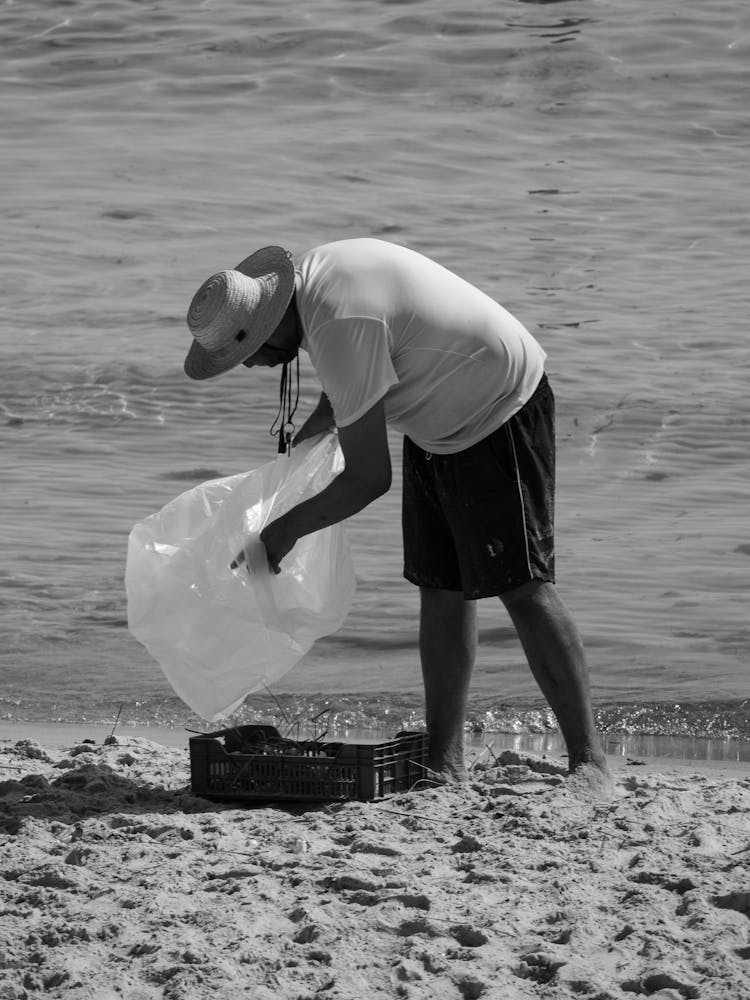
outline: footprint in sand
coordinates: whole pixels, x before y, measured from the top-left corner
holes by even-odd
[[[477,948],[487,943],[489,939],[484,932],[467,924],[454,925],[450,929],[450,933],[458,943],[464,947],[471,948]]]
[[[658,992],[664,991],[675,990],[678,996],[687,1000],[697,1000],[700,996],[700,989],[694,984],[669,972],[657,972],[636,980],[628,980],[620,984],[621,988],[626,992],[638,995],[650,996]]]
[[[467,975],[459,978],[455,981],[456,986],[464,999],[465,1000],[478,1000],[486,991],[487,987],[485,982],[472,976]]]
[[[518,978],[531,980],[539,984],[544,985],[552,981],[560,968],[567,964],[567,959],[562,959],[552,954],[540,951],[521,954],[519,964],[511,970]]]
[[[750,918],[750,891],[738,891],[712,897],[710,901],[718,908],[723,909],[731,909],[743,914]]]

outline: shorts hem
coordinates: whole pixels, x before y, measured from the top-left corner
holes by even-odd
[[[447,586],[434,582],[427,583],[404,571],[403,578],[413,585],[421,589],[429,589],[442,590],[462,593],[466,600],[478,600],[501,596],[519,588],[525,584],[533,581],[556,583],[555,573],[536,573],[521,580],[495,587],[489,587],[476,591],[467,592],[463,586]]]
[[[554,574],[546,574],[538,573],[519,581],[515,581],[509,584],[505,583],[500,587],[484,588],[480,591],[468,594],[464,591],[464,595],[467,600],[479,600],[494,597],[500,597],[504,594],[508,593],[521,587],[525,584],[536,581],[541,582],[547,582],[554,585],[556,581]]]

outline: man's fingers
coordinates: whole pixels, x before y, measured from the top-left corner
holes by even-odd
[[[244,550],[242,550],[229,565],[230,570],[238,569],[241,565],[246,563],[246,555]],[[278,576],[281,572],[280,562],[273,563],[269,557],[268,562],[269,569]],[[252,572],[252,567],[248,564],[248,572]]]
[[[229,567],[232,570],[237,569],[245,560],[245,553],[243,549],[235,558],[230,564]]]
[[[237,570],[240,566],[245,565],[249,574],[259,569],[258,559],[261,555],[256,550],[259,544],[255,542],[250,550],[250,556],[248,559],[248,549],[246,548],[239,552],[229,565],[230,570]],[[266,558],[269,570],[276,575],[281,573],[280,559],[270,555],[261,538],[258,543],[263,546],[263,553]]]

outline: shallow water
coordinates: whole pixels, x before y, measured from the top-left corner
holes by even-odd
[[[0,717],[43,720],[112,719],[120,705],[129,721],[181,725],[189,715],[126,627],[123,571],[129,527],[200,480],[251,468],[273,457],[276,378],[271,372],[234,372],[209,385],[188,384],[180,369],[188,341],[183,315],[193,290],[208,273],[235,263],[262,243],[280,242],[296,252],[333,238],[374,235],[411,245],[473,280],[519,316],[544,345],[559,408],[558,567],[560,592],[576,616],[589,650],[593,692],[603,728],[685,736],[750,736],[747,477],[750,419],[746,388],[748,95],[750,17],[740,1],[711,3],[513,2],[352,2],[262,5],[215,0],[186,9],[172,0],[148,3],[25,0],[0,6],[3,43],[2,247],[0,436],[3,454],[0,589]],[[340,634],[322,642],[277,688],[293,717],[338,698],[343,725],[419,721],[421,694],[416,653],[416,593],[401,579],[398,476],[391,493],[349,523],[360,585],[354,609]],[[539,731],[552,725],[497,601],[480,606],[482,641],[472,707],[474,726]],[[302,407],[316,397],[314,374],[303,368]],[[249,717],[271,710],[262,699],[248,707]]]

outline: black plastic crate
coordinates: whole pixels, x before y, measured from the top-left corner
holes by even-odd
[[[427,735],[422,732],[401,732],[390,740],[369,743],[325,742],[318,740],[292,740],[282,737],[272,725],[247,725],[194,737],[189,740],[192,790],[197,795],[214,800],[298,800],[318,801],[379,799],[397,792],[408,790],[427,775]]]

